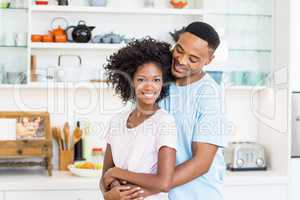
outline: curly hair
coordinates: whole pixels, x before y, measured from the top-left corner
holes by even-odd
[[[168,95],[168,86],[171,81],[173,81],[173,78],[171,74],[172,54],[170,50],[170,44],[163,42],[161,42],[149,37],[147,37],[141,40],[135,40],[131,42],[125,47],[121,49],[117,52],[113,54],[107,59],[108,63],[103,67],[106,71],[107,77],[109,82],[111,82],[117,94],[119,94],[124,103],[130,100],[135,100],[135,95],[133,85],[133,78],[135,73],[139,67],[145,64],[152,63],[161,69],[163,77],[163,86],[160,95],[157,100],[157,102]]]

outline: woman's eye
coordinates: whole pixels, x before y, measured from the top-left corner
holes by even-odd
[[[162,80],[159,78],[154,79],[155,82],[160,82]]]
[[[142,78],[138,78],[137,81],[139,82],[143,82],[145,80]]]

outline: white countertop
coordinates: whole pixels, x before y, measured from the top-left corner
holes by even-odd
[[[0,171],[0,191],[13,191],[36,190],[99,190],[99,178],[87,178],[74,176],[69,172],[53,171],[53,177],[48,177],[46,171],[38,170],[18,170]],[[271,171],[261,172],[227,172],[225,178],[225,187],[237,186],[254,185],[279,184],[288,184],[288,177],[279,175]]]
[[[0,191],[15,190],[75,190],[99,190],[99,178],[92,178],[78,177],[73,175],[69,172],[53,171],[53,176],[49,177],[46,172],[39,169],[35,170],[11,170],[3,172],[4,171],[0,171]]]

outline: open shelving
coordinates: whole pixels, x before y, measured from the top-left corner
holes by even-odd
[[[32,12],[57,12],[78,13],[87,13],[108,14],[122,14],[153,15],[189,15],[193,16],[194,15],[199,16],[203,15],[203,11],[200,9],[180,9],[164,8],[158,9],[160,8],[125,8],[127,9],[121,8],[100,7],[82,6],[37,6],[33,5],[31,8]]]

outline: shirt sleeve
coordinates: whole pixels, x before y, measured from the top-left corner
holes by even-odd
[[[225,114],[222,110],[223,105],[220,97],[216,97],[212,98],[207,97],[202,99],[199,102],[196,113],[196,122],[193,128],[193,142],[201,142],[215,145],[221,147],[227,147],[228,141],[228,137],[230,130],[229,124],[227,118]]]
[[[161,117],[160,117],[159,121],[157,145],[157,150],[158,152],[161,147],[166,146],[172,148],[176,150],[177,148],[177,132],[175,120],[170,114],[166,114]]]

